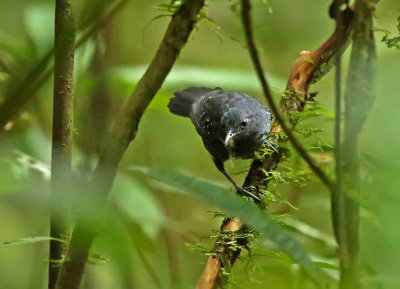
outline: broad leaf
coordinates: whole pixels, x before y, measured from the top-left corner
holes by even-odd
[[[273,259],[278,260],[287,264],[296,264],[296,263],[291,257],[284,253],[271,250],[267,249],[257,249],[251,253],[253,254],[251,255],[260,255],[268,257]],[[321,258],[316,258],[315,256],[312,260],[314,264],[321,268],[324,268],[339,271],[340,269],[338,265],[332,262],[330,262],[323,260],[318,260]]]
[[[186,86],[196,86],[221,87],[226,90],[254,91],[258,84],[257,78],[252,71],[217,67],[204,67],[185,65],[177,65],[168,76],[163,88],[168,90],[175,89],[182,89]],[[114,85],[122,85],[125,83],[129,85],[130,89],[132,88],[132,82],[140,78],[146,68],[145,66],[127,66],[123,67],[116,67],[110,70],[110,78]],[[273,87],[284,87],[286,84],[286,80],[276,75],[270,75],[269,78]]]
[[[204,201],[223,210],[227,215],[238,217],[245,223],[263,234],[275,243],[297,263],[301,266],[304,270],[317,285],[325,288],[324,284],[327,282],[326,275],[322,273],[316,265],[311,260],[308,254],[300,243],[295,239],[281,226],[274,221],[257,207],[229,191],[213,184],[178,172],[166,169],[158,169],[142,167],[138,167],[137,170],[149,175],[167,184],[186,191]]]
[[[116,178],[114,184],[111,195],[111,199],[124,214],[139,225],[149,238],[155,239],[158,234],[164,219],[161,206],[156,198],[144,187],[124,173],[119,173]]]
[[[332,247],[336,248],[337,244],[335,240],[332,236],[327,234],[296,219],[292,218],[285,218],[283,221],[286,226],[288,226],[288,228],[300,233],[312,239],[320,241]]]

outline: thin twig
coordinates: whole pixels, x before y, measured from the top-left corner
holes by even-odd
[[[97,166],[93,174],[89,187],[90,203],[85,203],[79,212],[78,222],[72,235],[67,261],[62,266],[58,289],[79,289],[91,245],[96,235],[96,226],[92,221],[99,218],[113,183],[119,163],[129,144],[136,136],[140,119],[156,93],[164,81],[179,55],[198,19],[198,15],[204,4],[204,0],[186,0],[173,16],[158,50],[156,54],[128,100],[123,107],[105,144]]]
[[[251,17],[250,12],[251,6],[249,0],[242,0],[242,19],[244,28],[249,51],[257,74],[260,81],[267,101],[272,112],[293,146],[302,158],[304,159],[311,169],[326,186],[333,193],[336,187],[325,173],[315,162],[307,151],[302,145],[292,131],[287,125],[278,108],[274,102],[269,86],[265,77],[254,40],[251,25]]]
[[[21,108],[42,86],[50,77],[54,68],[50,63],[51,60],[54,54],[54,49],[50,49],[45,55],[28,73],[7,95],[4,101],[0,105],[0,133],[1,133],[5,125],[17,116]],[[121,0],[114,6],[97,22],[76,40],[75,49],[77,49],[85,43],[93,34],[106,26],[113,18],[130,0]]]

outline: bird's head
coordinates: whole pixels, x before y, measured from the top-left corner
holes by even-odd
[[[252,111],[245,108],[237,108],[227,111],[223,116],[221,121],[222,125],[224,140],[224,144],[231,157],[245,158],[250,156],[260,147],[268,135],[271,127],[271,114],[266,110],[262,110]]]

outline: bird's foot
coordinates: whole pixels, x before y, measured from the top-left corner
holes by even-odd
[[[269,140],[268,139],[265,143],[268,149],[270,149],[275,152],[278,153],[279,153],[273,142]]]
[[[256,201],[261,202],[260,198],[248,190],[243,188],[244,187],[238,187],[237,190],[240,195],[246,195],[250,197]]]

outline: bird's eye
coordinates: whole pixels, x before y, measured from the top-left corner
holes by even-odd
[[[243,121],[240,123],[241,127],[246,127],[247,123],[246,121]]]

